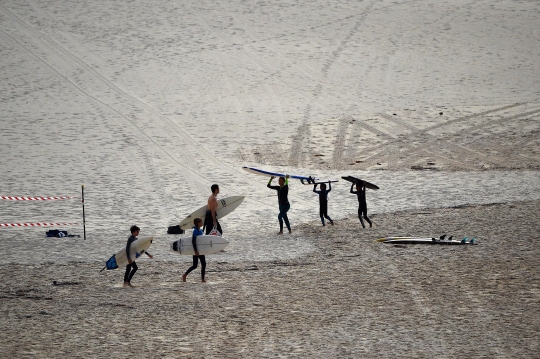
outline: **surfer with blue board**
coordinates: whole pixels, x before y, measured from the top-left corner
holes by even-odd
[[[204,283],[206,282],[205,277],[205,273],[206,263],[204,255],[199,255],[199,252],[197,248],[196,240],[197,236],[203,235],[203,231],[201,228],[203,225],[203,221],[199,218],[194,218],[194,225],[195,225],[192,236],[192,243],[195,253],[193,256],[193,263],[191,267],[182,275],[182,281],[186,283],[186,278],[188,274],[192,271],[197,268],[199,259],[201,263],[201,274],[202,282]]]
[[[329,217],[327,213],[328,207],[328,194],[332,189],[330,181],[329,183],[329,188],[330,189],[326,190],[326,184],[324,183],[320,184],[320,190],[317,190],[317,184],[314,184],[313,192],[318,194],[319,196],[320,218],[321,218],[322,226],[325,226],[325,218],[329,220],[331,225],[335,225],[334,224],[333,220]]]
[[[126,266],[126,269],[124,277],[124,282],[123,287],[133,287],[131,284],[131,280],[138,269],[136,262],[131,258],[130,253],[130,247],[133,242],[137,241],[137,237],[140,232],[140,228],[134,224],[130,229],[132,235],[128,239],[126,246],[126,252],[128,263]],[[145,251],[145,252],[152,260],[153,256],[151,254]]]
[[[279,213],[278,218],[280,226],[280,230],[277,234],[283,234],[283,223],[284,221],[290,234],[292,232],[291,229],[287,214],[290,208],[290,204],[288,200],[288,184],[289,174],[284,177],[280,177],[278,181],[279,186],[272,186],[271,184],[275,176],[271,176],[267,186],[269,188],[277,191],[279,208]]]

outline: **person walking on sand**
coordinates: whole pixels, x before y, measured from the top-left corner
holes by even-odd
[[[206,282],[205,277],[205,273],[206,263],[204,254],[200,256],[197,248],[196,241],[197,236],[203,235],[203,231],[201,228],[203,225],[203,221],[199,218],[194,218],[194,225],[195,225],[192,236],[192,243],[195,253],[193,256],[193,263],[191,267],[182,275],[182,281],[186,283],[186,278],[188,274],[192,271],[197,268],[199,259],[201,263],[201,271],[202,283]]]
[[[217,196],[219,193],[219,187],[216,183],[211,186],[212,195],[208,198],[207,209],[205,216],[203,231],[205,228],[205,234],[208,235],[215,227],[222,235],[222,229],[217,219],[217,206],[218,208]]]
[[[365,228],[365,226],[362,217],[363,216],[369,224],[371,229],[372,225],[372,224],[371,220],[367,217],[367,207],[364,182],[360,181],[362,182],[356,183],[356,191],[352,191],[355,185],[354,182],[351,186],[350,193],[352,194],[356,194],[358,199],[359,204],[358,211],[358,217],[361,223],[363,228]]]
[[[131,259],[130,252],[130,247],[133,242],[137,240],[137,236],[138,236],[140,232],[140,228],[134,225],[130,229],[131,235],[128,239],[126,246],[126,253],[128,261],[128,265],[126,267],[124,278],[124,282],[123,287],[133,287],[131,284],[131,280],[138,268],[135,261]],[[144,252],[152,259],[153,257],[149,252]]]
[[[332,189],[330,181],[329,183],[329,188],[330,189],[326,190],[326,185],[327,184],[323,183],[320,185],[320,189],[321,190],[317,191],[317,184],[314,185],[313,192],[317,193],[319,195],[320,219],[321,217],[322,226],[325,226],[325,218],[329,220],[331,225],[335,225],[334,224],[333,220],[329,217],[327,213],[328,201],[328,194]]]
[[[278,218],[280,226],[280,230],[277,234],[283,234],[283,220],[285,223],[290,234],[292,231],[289,222],[287,214],[290,208],[290,204],[288,200],[288,183],[289,175],[286,175],[286,177],[279,177],[279,186],[271,186],[271,182],[276,177],[272,176],[267,185],[268,188],[272,189],[277,191],[279,208],[279,213]]]

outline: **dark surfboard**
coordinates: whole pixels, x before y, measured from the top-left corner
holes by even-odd
[[[351,176],[342,176],[341,178],[347,181],[357,184],[362,184],[362,182],[364,186],[369,189],[377,190],[380,188],[376,185],[361,179]]]

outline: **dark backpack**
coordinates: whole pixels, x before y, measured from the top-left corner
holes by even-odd
[[[175,225],[177,226],[169,226],[167,232],[169,234],[184,234],[185,232],[185,231],[181,229],[179,225]]]

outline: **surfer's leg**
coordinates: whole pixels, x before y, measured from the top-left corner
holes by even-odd
[[[290,233],[291,231],[291,229],[288,218],[287,213],[290,208],[290,203],[289,203],[285,206],[285,210],[283,215],[283,219],[285,222],[287,228]]]
[[[127,264],[129,265],[126,265],[126,268],[124,278],[124,282],[125,284],[129,282],[129,280],[130,276],[129,276],[131,269],[131,264]]]
[[[193,255],[193,263],[191,267],[187,270],[183,277],[187,276],[190,272],[197,268],[198,264],[198,256]]]
[[[280,204],[279,209],[278,219],[280,227],[280,232],[278,233],[282,233],[283,231],[283,213],[284,215],[283,209],[283,205],[282,207]]]
[[[223,234],[222,227],[220,225],[219,221],[215,220],[217,221],[217,230],[222,234]]]
[[[362,210],[363,210],[361,206],[358,209],[358,217],[360,221],[363,228],[365,228],[365,225],[362,219]]]
[[[325,221],[324,221],[326,210],[325,206],[322,204],[320,204],[320,216],[322,224],[322,226],[325,226]]]
[[[127,282],[130,283],[134,275],[138,268],[135,261],[134,260],[131,264],[131,267],[132,269],[129,275],[128,280]]]
[[[324,220],[322,218],[323,216],[330,221],[331,225],[333,225],[334,224],[332,219],[328,216],[327,211],[327,204],[325,204],[323,209],[321,213],[321,219],[323,222],[323,226],[324,224]]]
[[[205,282],[205,272],[206,264],[205,257],[204,255],[200,255],[199,257],[201,264],[201,273],[202,281]]]
[[[372,226],[372,223],[370,219],[368,218],[367,213],[367,206],[364,206],[362,212],[363,217],[364,217],[369,224],[371,229]]]

